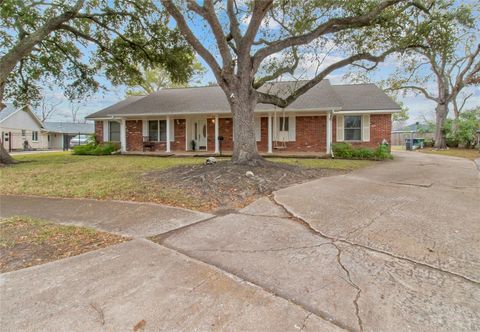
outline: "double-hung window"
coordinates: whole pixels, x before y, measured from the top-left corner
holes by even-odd
[[[356,116],[345,116],[344,119],[344,140],[347,141],[361,141],[362,139],[362,116],[358,116],[354,115]]]
[[[110,121],[109,124],[109,141],[118,142],[120,141],[120,123],[119,123],[115,121]]]
[[[166,124],[166,120],[151,120],[149,121],[148,122],[148,133],[149,141],[156,141],[165,142],[167,139]]]
[[[38,131],[32,131],[32,141],[34,142],[38,142]]]
[[[279,131],[289,131],[289,118],[287,117],[279,117]]]

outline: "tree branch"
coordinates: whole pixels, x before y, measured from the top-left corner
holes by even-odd
[[[286,98],[283,98],[266,93],[257,92],[259,102],[262,103],[272,104],[284,108],[288,106],[292,103],[299,97],[304,94],[325,78],[329,74],[338,69],[346,66],[358,61],[365,60],[376,63],[381,62],[389,55],[400,50],[395,48],[383,52],[381,55],[376,56],[369,53],[364,53],[353,55],[326,67],[323,71],[318,74],[312,79],[297,89]]]
[[[253,83],[253,89],[257,89],[264,85],[266,82],[274,80],[281,76],[281,75],[289,73],[293,75],[295,71],[299,64],[300,59],[295,48],[292,51],[294,58],[294,63],[290,66],[285,66],[278,69],[273,73],[269,75],[267,75],[257,80]]]
[[[171,16],[175,19],[176,23],[182,34],[199,55],[208,63],[212,70],[216,78],[219,83],[224,82],[224,80],[221,74],[221,69],[215,58],[201,43],[195,36],[189,27],[178,7],[174,4],[172,0],[161,0],[161,1],[165,8]]]
[[[307,44],[321,36],[327,34],[353,28],[357,28],[371,25],[375,18],[384,10],[398,3],[405,1],[406,0],[385,0],[368,13],[358,16],[352,16],[344,18],[333,18],[322,24],[310,32],[299,36],[292,36],[288,38],[270,43],[270,45],[261,49],[254,54],[254,69],[256,70],[264,59],[269,56],[292,46],[298,46]]]

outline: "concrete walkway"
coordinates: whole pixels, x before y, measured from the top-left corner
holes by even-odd
[[[5,331],[295,331],[303,328],[307,331],[336,331],[336,327],[285,300],[270,294],[235,277],[143,239],[136,239],[115,246],[47,264],[0,275],[1,288],[0,305],[0,327]]]
[[[0,196],[0,217],[6,217],[16,215],[21,215],[44,219],[58,223],[92,227],[99,230],[134,237],[146,237],[163,233],[212,217],[212,215],[199,212],[157,204],[142,203],[119,201],[105,201],[89,199],[71,199],[25,196]]]
[[[478,331],[480,320],[480,181],[474,162],[463,159],[408,152],[396,153],[396,160],[340,176],[326,178],[281,190],[269,198],[262,198],[237,213],[217,217],[162,207],[148,219],[136,203],[91,202],[90,209],[99,211],[91,216],[79,208],[65,215],[43,214],[44,218],[90,225],[103,229],[138,236],[164,233],[154,238],[157,243],[139,239],[63,260],[1,275],[0,324],[5,331],[70,330],[108,331],[113,330],[143,330],[324,331],[344,329],[354,331]],[[38,216],[39,210],[51,209],[66,202],[35,203],[19,198],[8,203],[22,207],[8,211],[9,215],[21,211]],[[186,213],[182,222],[161,227],[162,220],[174,220],[177,214]],[[110,204],[99,222],[86,222],[102,210],[101,204]],[[158,225],[150,229],[151,220]]]

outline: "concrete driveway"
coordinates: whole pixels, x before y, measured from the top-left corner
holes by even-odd
[[[348,330],[381,331],[478,331],[480,326],[480,217],[479,174],[473,162],[462,159],[404,152],[396,154],[396,160],[345,175],[327,178],[284,189],[274,194],[271,201],[264,200],[236,214],[213,219],[185,229],[161,240],[164,245],[244,278],[299,305],[318,316]]]
[[[263,198],[237,213],[219,217],[191,215],[197,222],[186,221],[175,226],[134,233],[140,237],[144,234],[161,233],[150,241],[142,238],[60,261],[1,275],[0,324],[4,330],[148,330],[309,331],[349,330],[357,331],[478,331],[480,327],[480,189],[479,174],[473,162],[462,159],[403,152],[396,154],[396,160],[341,176],[326,178],[281,190],[269,198]],[[129,214],[127,204],[124,211],[135,223],[135,213]],[[35,216],[36,210],[30,209],[29,214]]]

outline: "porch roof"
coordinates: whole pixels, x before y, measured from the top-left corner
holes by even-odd
[[[146,96],[127,99],[88,116],[89,119],[95,119],[119,116],[132,116],[196,114],[227,114],[231,112],[228,101],[222,89],[218,86],[181,88],[164,89]],[[334,110],[341,111],[380,110],[393,111],[400,110],[399,106],[380,89],[373,84],[341,85],[331,85],[329,80],[323,80],[285,109],[287,111],[321,111]],[[261,91],[283,97],[288,95],[307,81],[289,81],[285,82],[267,83],[262,87]],[[275,110],[275,106],[268,104],[258,104],[255,111],[259,112]]]

